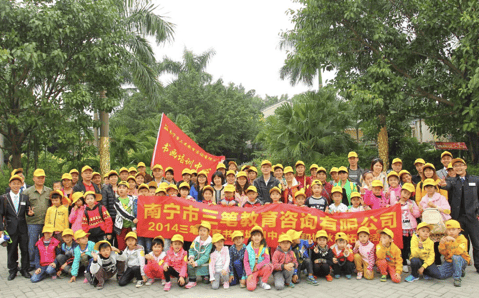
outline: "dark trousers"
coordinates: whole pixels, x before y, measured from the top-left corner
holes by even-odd
[[[415,278],[419,277],[419,275],[418,271],[422,266],[425,262],[421,259],[417,258],[412,258],[411,261],[411,273]],[[424,270],[423,274],[434,278],[439,279],[441,278],[441,274],[437,266],[433,263],[433,264],[429,266]]]
[[[317,263],[313,263],[313,272],[315,276],[320,277],[324,277],[331,274],[331,267],[326,263],[320,263],[322,264]]]
[[[477,218],[473,218],[473,220],[468,219],[464,214],[463,216],[459,216],[458,220],[463,230],[463,234],[468,241],[468,252],[471,244],[473,248],[473,257],[475,269],[479,271],[479,222]]]
[[[181,287],[185,285],[179,285],[179,276],[180,278],[179,272],[177,272],[174,268],[170,266],[167,271],[164,272],[166,282],[170,282],[171,281],[171,277],[174,277],[178,278],[178,285]],[[185,278],[185,282],[186,284],[186,280]]]
[[[244,264],[243,260],[237,260],[233,262],[233,274],[234,278],[230,285],[234,285],[238,284],[241,279],[246,278],[244,268]]]
[[[435,260],[434,264],[438,266],[442,264],[441,257],[441,255],[439,251],[439,242],[435,242],[434,244]]]
[[[403,265],[407,265],[407,259],[409,259],[409,257],[411,250],[411,236],[404,236],[404,235],[402,236],[403,242],[403,248],[401,251],[403,261]]]
[[[125,286],[128,284],[135,278],[139,281],[142,280],[141,269],[140,271],[140,266],[134,266],[132,267],[128,267],[121,276],[118,282],[120,286]]]
[[[65,264],[70,258],[67,256],[63,254],[60,254],[56,256],[56,260],[58,263],[58,265],[57,269],[60,270],[61,266]],[[64,273],[71,274],[71,265],[66,265],[64,269],[62,270]]]
[[[98,285],[103,286],[106,280],[107,280],[111,278],[115,275],[116,271],[111,272],[109,271],[105,271],[103,267],[101,267],[97,273],[94,276],[98,282]]]
[[[353,263],[350,261],[347,260],[343,263],[342,261],[340,265],[340,262],[333,264],[333,270],[335,275],[340,275],[342,271],[343,272],[347,275],[351,275],[353,271]]]
[[[13,273],[17,272],[18,268],[18,248],[20,248],[21,256],[21,270],[27,272],[29,268],[30,264],[28,247],[29,235],[20,233],[12,233],[10,236],[12,242],[8,244],[7,249],[8,260],[7,261],[7,266],[9,270],[9,273]]]

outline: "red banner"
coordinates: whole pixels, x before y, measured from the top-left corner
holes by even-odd
[[[395,234],[394,242],[402,249],[402,221],[400,204],[392,207],[360,212],[350,212],[331,215],[312,208],[299,207],[287,204],[271,204],[260,207],[247,209],[238,207],[210,206],[206,204],[184,200],[179,198],[164,197],[140,196],[138,200],[138,219],[137,230],[139,236],[152,238],[160,235],[166,238],[170,238],[175,234],[182,234],[186,241],[193,241],[197,234],[197,230],[195,226],[203,220],[209,221],[212,226],[211,234],[220,233],[227,239],[227,243],[231,244],[230,235],[236,230],[242,231],[247,239],[250,235],[249,231],[253,226],[258,225],[264,229],[267,242],[270,247],[276,247],[279,235],[293,229],[303,232],[303,239],[313,239],[317,231],[324,230],[328,232],[330,243],[334,242],[334,235],[341,231],[347,234],[352,245],[357,239],[357,231],[359,227],[364,226],[368,227],[371,233],[370,240],[376,244],[380,240],[376,230],[384,228],[390,228]]]
[[[435,142],[435,148],[439,150],[465,150],[467,151],[468,149],[465,143],[463,142]]]
[[[174,168],[174,177],[177,182],[183,179],[181,173],[184,168],[194,169],[198,172],[205,169],[209,174],[209,180],[216,169],[217,164],[226,158],[223,156],[215,156],[208,153],[201,148],[190,138],[174,123],[163,113],[161,120],[160,126],[151,164],[151,168],[156,164],[160,164],[163,168],[170,167]]]

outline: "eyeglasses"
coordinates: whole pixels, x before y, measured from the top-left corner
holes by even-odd
[[[462,163],[457,163],[453,165],[454,168],[458,168],[463,167],[466,165]]]

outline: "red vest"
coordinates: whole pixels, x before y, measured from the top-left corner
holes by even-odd
[[[56,255],[56,249],[60,243],[61,242],[54,238],[51,238],[50,244],[46,247],[44,244],[43,240],[43,236],[36,244],[37,248],[38,247],[40,259],[40,265],[43,266],[47,266],[55,261]]]

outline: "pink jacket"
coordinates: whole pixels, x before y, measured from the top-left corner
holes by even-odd
[[[184,279],[187,275],[187,253],[182,247],[180,251],[179,251],[177,255],[175,255],[175,253],[173,249],[173,247],[170,247],[165,258],[165,264],[172,267],[178,272],[179,272],[180,277],[184,277]]]
[[[364,203],[372,209],[375,210],[373,209],[385,208],[388,204],[389,206],[389,200],[385,195],[383,191],[381,191],[381,198],[377,198],[373,193],[371,190],[366,190],[364,197]]]
[[[42,237],[37,241],[36,245],[38,249],[40,258],[40,266],[47,266],[52,263],[55,262],[56,254],[56,249],[60,243],[61,242],[54,238],[51,238],[50,243],[47,247],[45,247],[44,242],[44,238]]]
[[[82,221],[85,209],[85,205],[84,205],[75,211],[72,209],[71,213],[69,217],[69,221],[72,225],[72,230],[74,234],[77,230],[81,230],[82,228]]]
[[[294,253],[291,249],[287,252],[285,252],[278,246],[275,251],[272,258],[273,270],[278,271],[282,271],[284,268],[284,264],[293,263],[294,263],[294,268],[298,268],[298,263],[296,257]]]
[[[432,196],[434,197],[430,198],[426,195],[422,198],[420,204],[423,209],[429,208],[427,203],[431,202],[437,206],[437,208],[442,209],[447,212],[441,212],[442,217],[444,222],[450,219],[451,219],[450,213],[451,209],[450,205],[447,199],[442,195],[438,192],[437,192]]]
[[[389,200],[390,205],[392,205],[396,203],[399,199],[401,194],[401,189],[403,188],[399,185],[395,188],[389,188],[388,192],[387,192],[386,196]]]
[[[215,249],[210,255],[209,269],[210,279],[211,281],[215,280],[214,276],[216,272],[215,271],[215,267],[219,254],[223,259],[224,261],[223,268],[228,274],[229,272],[229,268],[230,260],[229,249],[225,246],[224,245],[220,252],[219,252]]]
[[[406,203],[407,207],[408,207],[404,214],[402,214],[403,219],[409,219],[411,226],[412,229],[416,229],[417,225],[417,221],[416,218],[419,218],[421,215],[419,208],[416,203],[412,200],[409,199]],[[410,207],[412,205],[413,210],[411,213]],[[398,200],[398,204],[400,204],[399,202]]]
[[[360,245],[358,249],[354,248],[353,253],[361,255],[363,262],[364,260],[367,264],[367,270],[372,271],[375,263],[375,254],[376,246],[370,241],[369,240],[366,244],[360,243]]]

